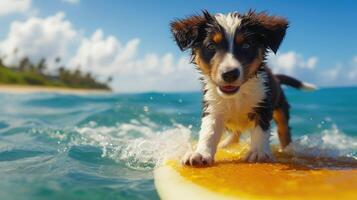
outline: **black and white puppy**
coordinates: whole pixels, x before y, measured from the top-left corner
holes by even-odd
[[[265,13],[258,13],[251,11],[245,14],[233,13],[212,15],[204,10],[202,15],[196,15],[183,19],[177,19],[171,23],[171,30],[177,44],[182,51],[190,49],[192,53],[192,61],[202,74],[203,92],[203,112],[198,144],[195,152],[188,152],[182,160],[184,164],[192,166],[207,166],[213,164],[214,158],[222,133],[227,130],[234,134],[249,131],[251,135],[251,145],[250,150],[246,156],[246,162],[267,162],[273,159],[269,144],[270,130],[270,123],[273,118],[277,125],[281,147],[285,148],[291,141],[290,130],[288,123],[289,119],[289,105],[279,84],[283,84],[302,89],[313,89],[313,85],[301,82],[291,77],[283,75],[273,75],[265,63],[266,54],[270,50],[276,53],[285,35],[288,24],[287,20],[281,17],[271,16]]]

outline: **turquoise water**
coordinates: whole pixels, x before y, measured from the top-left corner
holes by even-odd
[[[160,93],[97,95],[80,96],[57,94],[11,94],[1,93],[0,98],[0,200],[43,199],[158,199],[153,183],[152,170],[166,157],[178,157],[185,151],[190,137],[196,138],[200,121],[201,104],[200,93],[186,93],[164,94]],[[292,118],[291,122],[296,150],[303,154],[322,157],[349,157],[357,160],[357,88],[341,88],[337,89],[322,89],[312,93],[306,93],[293,90],[286,90],[287,95],[292,106]],[[273,142],[277,141],[274,135]]]

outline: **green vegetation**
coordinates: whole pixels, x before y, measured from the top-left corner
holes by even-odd
[[[0,58],[0,84],[7,84],[30,85],[42,86],[61,87],[71,88],[92,89],[96,89],[111,90],[108,84],[113,80],[110,76],[107,81],[108,82],[103,83],[96,80],[91,73],[82,73],[79,69],[72,71],[67,69],[63,66],[58,68],[57,72],[53,72],[53,74],[45,73],[47,68],[45,59],[42,59],[39,63],[35,64],[31,63],[28,58],[24,58],[19,62],[18,66],[5,66]],[[54,61],[58,64],[60,63],[60,58],[58,58]]]

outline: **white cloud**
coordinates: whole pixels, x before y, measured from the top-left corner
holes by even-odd
[[[57,57],[65,58],[69,52],[69,48],[76,38],[77,32],[73,27],[70,21],[66,20],[64,13],[60,12],[52,16],[45,18],[30,17],[29,19],[23,22],[15,21],[11,23],[10,30],[5,40],[0,43],[0,51],[2,56],[5,56],[4,62],[7,64],[14,64],[24,57],[29,57],[31,61],[36,62],[43,58],[52,61]],[[17,54],[13,53],[15,49],[17,49]]]
[[[276,72],[286,72],[291,73],[294,69],[296,67],[297,61],[297,56],[295,52],[288,52],[286,53],[274,55],[269,55],[269,61],[267,62],[271,63],[270,67],[271,66],[275,67],[272,69]]]
[[[348,78],[351,80],[356,80],[357,78],[357,67],[353,68],[355,69],[352,69],[348,75]]]
[[[82,70],[87,70],[104,77],[113,76],[114,80],[113,87],[119,91],[125,92],[159,90],[163,91],[196,90],[200,87],[194,67],[189,65],[189,60],[182,58],[176,60],[171,53],[167,53],[161,56],[154,53],[147,54],[142,57],[137,56],[138,47],[140,43],[140,39],[133,39],[124,44],[120,43],[115,37],[110,35],[105,38],[103,31],[99,29],[89,38],[83,38],[75,56],[70,61],[70,66],[76,66],[80,65]]]
[[[24,13],[30,10],[31,6],[31,0],[0,0],[0,16],[6,15],[14,13]]]
[[[349,69],[348,78],[351,80],[356,80],[357,82],[357,56],[356,56],[354,57],[353,57],[350,70]]]
[[[357,56],[353,57],[350,61],[338,63],[331,67],[332,66],[317,67],[318,58],[313,56],[306,59],[300,54],[293,51],[282,53],[276,55],[269,55],[268,60],[269,67],[272,69],[274,73],[282,73],[290,75],[299,79],[317,84],[321,86],[333,86],[356,85],[357,83]]]
[[[325,66],[317,67],[312,70],[306,71],[301,71],[303,72],[298,74],[298,77],[304,80],[308,79],[309,80],[318,84],[321,86],[327,86],[331,87],[340,86],[348,86],[357,85],[357,55],[349,60],[344,62],[339,62],[332,66]]]
[[[317,63],[318,59],[317,57],[310,57],[305,64],[305,67],[309,69],[314,69]]]
[[[280,73],[293,74],[297,71],[301,70],[302,69],[306,69],[310,70],[314,69],[317,63],[318,59],[317,57],[309,57],[306,61],[304,58],[301,54],[299,54],[294,51],[288,51],[290,52],[283,53],[279,53],[275,55],[271,52],[268,56],[268,61],[269,65],[275,73]]]
[[[139,39],[134,39],[130,41],[125,45],[123,45],[113,36],[108,36],[106,39],[102,30],[98,29],[93,34],[90,38],[83,38],[79,46],[75,56],[71,59],[70,64],[72,66],[81,66],[85,70],[95,71],[96,72],[106,76],[112,74],[116,67],[112,67],[116,64],[119,64],[126,61],[131,59],[135,54],[139,43]]]
[[[342,64],[338,63],[340,64],[338,64],[334,67],[329,69],[324,70],[321,74],[323,75],[321,76],[325,78],[325,79],[330,81],[331,82],[332,82],[338,79],[340,75],[340,73],[342,69]]]
[[[63,2],[71,4],[79,4],[80,0],[60,0]]]
[[[5,39],[0,42],[0,53],[5,64],[17,64],[21,58],[28,57],[32,62],[37,63],[41,58],[46,58],[48,62],[49,70],[53,72],[57,67],[54,62],[55,58],[61,57],[63,64],[72,69],[79,67],[84,71],[91,72],[102,80],[110,76],[114,77],[113,88],[119,91],[126,92],[157,90],[166,91],[195,90],[199,89],[199,85],[198,76],[194,68],[185,57],[175,59],[172,53],[166,53],[162,56],[152,52],[142,56],[138,56],[138,51],[140,40],[135,38],[125,43],[120,42],[117,38],[111,35],[105,36],[104,32],[100,29],[96,30],[90,37],[83,37],[79,30],[75,29],[70,21],[65,18],[64,12],[60,12],[54,15],[45,18],[31,17],[24,21],[15,21],[11,23],[10,31]],[[15,49],[17,49],[17,53],[13,54]]]

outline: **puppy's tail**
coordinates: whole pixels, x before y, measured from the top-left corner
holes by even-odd
[[[314,85],[310,83],[302,82],[292,77],[286,75],[278,74],[274,76],[280,81],[280,84],[282,84],[290,86],[294,88],[303,90],[308,91],[312,91],[317,89],[318,88]]]

